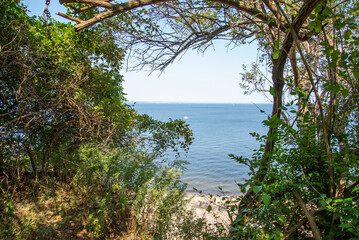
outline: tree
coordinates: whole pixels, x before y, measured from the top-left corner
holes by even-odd
[[[105,146],[124,147],[142,142],[152,143],[153,148],[160,154],[170,147],[176,148],[180,147],[187,148],[193,138],[190,131],[183,121],[172,121],[165,123],[157,121],[145,115],[139,115],[126,102],[122,88],[122,77],[119,73],[124,54],[124,50],[115,44],[113,36],[102,29],[75,33],[71,25],[57,22],[50,18],[45,19],[31,18],[26,15],[25,8],[15,0],[8,3],[3,2],[1,10],[2,20],[1,25],[4,32],[0,38],[1,50],[0,54],[1,72],[2,102],[0,110],[1,118],[1,167],[6,172],[11,169],[31,172],[35,176],[47,174],[49,170],[59,173],[61,168],[66,168],[66,163],[53,158],[54,152],[63,152],[71,154],[84,144],[93,143]],[[166,131],[159,127],[166,125]]]
[[[127,138],[123,131],[129,125],[134,115],[133,111],[125,105],[121,85],[122,77],[117,73],[124,52],[116,45],[108,45],[110,39],[98,31],[97,36],[92,32],[79,35],[74,33],[71,27],[55,22],[49,22],[46,28],[44,21],[30,18],[25,15],[17,16],[17,12],[7,12],[16,8],[4,8],[3,15],[5,19],[2,23],[4,29],[8,30],[8,34],[4,34],[1,43],[3,47],[1,57],[2,69],[3,103],[1,111],[2,115],[1,123],[3,139],[14,140],[10,146],[6,141],[4,147],[10,153],[17,155],[21,152],[27,152],[32,166],[32,171],[36,175],[38,171],[45,172],[51,153],[61,146],[65,152],[76,149],[80,144],[91,139],[96,139],[108,142],[115,139],[118,143],[123,142]],[[76,51],[66,51],[66,49],[76,49]],[[113,120],[121,118],[121,123]],[[22,12],[21,7],[16,7],[18,11]],[[10,4],[16,4],[15,0]]]
[[[193,236],[193,229],[202,229],[202,223],[194,219],[184,208],[185,185],[179,178],[183,163],[176,159],[169,162],[159,161],[169,148],[176,151],[180,148],[187,150],[192,141],[192,133],[187,124],[182,120],[158,121],[146,115],[140,115],[126,102],[121,84],[123,79],[119,72],[125,51],[115,43],[114,38],[104,27],[76,33],[71,25],[57,22],[47,13],[45,18],[29,17],[25,8],[19,0],[0,1],[0,25],[2,32],[0,39],[0,196],[0,239],[13,239],[53,238],[59,231],[63,239],[62,230],[74,222],[94,237],[108,238],[114,233],[119,236],[135,235],[141,238],[172,238]],[[22,206],[35,203],[39,211],[43,210],[56,212],[56,220],[61,219],[60,224],[44,220],[21,212]],[[44,201],[54,202],[42,209]],[[68,210],[76,208],[76,216]],[[84,219],[85,225],[76,219]]]
[[[154,69],[162,69],[187,50],[193,48],[202,51],[216,39],[226,38],[234,44],[239,44],[256,39],[259,43],[261,50],[267,54],[267,59],[271,68],[272,77],[269,92],[273,98],[272,116],[264,123],[269,127],[268,135],[257,138],[265,140],[262,146],[252,160],[233,156],[237,160],[253,168],[252,178],[248,181],[249,189],[238,206],[237,220],[233,225],[232,236],[258,238],[303,238],[307,237],[304,224],[308,222],[312,233],[315,239],[330,238],[349,238],[359,235],[357,211],[353,204],[358,199],[357,126],[357,106],[358,86],[357,53],[358,36],[355,32],[358,27],[358,3],[354,1],[278,1],[256,0],[243,2],[236,0],[200,1],[162,1],[150,0],[119,3],[108,1],[86,0],[59,0],[71,8],[67,15],[59,14],[78,23],[74,28],[79,31],[100,22],[107,22],[109,31],[113,32],[119,42],[126,43],[139,61],[137,67],[149,65]],[[253,224],[262,228],[253,230]]]

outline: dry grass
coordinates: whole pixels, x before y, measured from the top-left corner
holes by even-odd
[[[35,195],[31,190],[25,195],[23,190],[13,197],[14,213],[6,218],[7,225],[0,228],[0,239],[60,239],[96,239],[86,227],[89,225],[89,213],[93,210],[87,194],[79,194],[78,189],[72,189],[67,185],[51,184],[51,187],[38,187]],[[192,195],[186,209],[193,211],[195,219],[203,219],[208,223],[207,227],[209,232],[216,230],[215,224],[219,224],[227,229],[231,222],[227,212],[228,208],[219,196],[211,199],[206,195]],[[114,219],[115,223],[106,235],[106,239],[140,240],[145,239],[152,239],[151,232],[139,232],[134,221],[131,217],[125,219],[121,215],[122,219]],[[210,204],[213,209],[210,213],[206,210]],[[119,226],[126,226],[125,229],[119,229]],[[124,223],[117,223],[121,221]]]
[[[15,198],[13,202],[14,206],[14,213],[6,218],[7,223],[11,225],[13,231],[7,233],[7,236],[2,236],[6,239],[88,239],[92,239],[89,235],[85,228],[87,223],[80,212],[80,210],[76,208],[76,202],[69,191],[61,187],[56,187],[58,188],[43,189],[34,196],[29,194],[21,197]],[[0,229],[5,231],[8,229]]]

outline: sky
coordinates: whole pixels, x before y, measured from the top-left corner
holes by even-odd
[[[134,102],[154,102],[207,103],[266,103],[269,101],[261,94],[244,95],[244,92],[239,85],[241,81],[241,72],[243,72],[243,65],[249,66],[256,61],[257,55],[257,48],[255,44],[241,46],[234,48],[227,46],[228,42],[222,40],[214,42],[214,47],[208,49],[204,54],[193,51],[189,51],[182,57],[166,68],[164,72],[155,72],[143,71],[129,72],[124,69],[121,73],[124,77],[123,87],[129,101]],[[45,7],[45,0],[26,0],[22,2],[28,7],[31,15],[41,15]],[[60,21],[68,21],[56,15],[57,11],[65,13],[66,9],[60,5],[58,0],[51,0],[49,7],[52,17]]]

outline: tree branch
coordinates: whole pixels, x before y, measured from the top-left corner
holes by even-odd
[[[60,0],[60,3],[63,4],[76,3],[80,3],[89,4],[93,6],[102,7],[109,9],[113,9],[112,8],[117,5],[116,4],[112,4],[107,1],[95,0]]]
[[[292,192],[294,197],[299,205],[302,209],[305,215],[312,230],[314,236],[316,240],[321,240],[322,238],[318,227],[317,226],[313,217],[308,210],[299,193],[296,189],[293,189]]]
[[[77,22],[77,23],[81,23],[84,21],[79,19],[78,19],[71,16],[66,15],[60,12],[59,12],[56,14],[66,19]]]
[[[297,15],[293,22],[292,26],[293,32],[288,32],[283,42],[282,47],[279,54],[278,59],[273,59],[273,68],[272,75],[273,87],[275,90],[275,96],[273,96],[273,101],[272,116],[276,115],[279,120],[281,115],[282,98],[284,83],[283,76],[284,68],[289,51],[292,46],[294,38],[292,34],[297,33],[303,24],[307,19],[309,15],[313,10],[322,0],[307,0],[303,5]],[[255,178],[256,178],[258,182],[262,182],[267,174],[268,163],[270,159],[275,143],[273,139],[267,139],[263,156],[261,161],[260,166]],[[256,194],[252,191],[245,195],[243,199],[245,202],[240,202],[238,210],[238,216],[242,216],[242,212],[248,205],[248,203],[252,203],[256,198]],[[268,136],[272,136],[278,127],[277,124],[269,129]]]
[[[111,10],[109,10],[96,15],[95,17],[91,18],[80,23],[75,26],[75,30],[79,31],[92,26],[97,23],[105,19],[110,18],[117,15],[139,7],[142,7],[163,2],[170,2],[170,0],[133,0],[120,4],[112,4],[105,1],[93,0],[59,0],[61,4],[72,3],[85,3],[94,6],[98,6],[107,8]],[[251,6],[243,1],[237,0],[212,0],[212,1],[230,6],[236,9],[248,14],[269,24],[275,25],[275,19],[265,14],[259,10]],[[285,31],[286,27],[281,26],[281,30]]]

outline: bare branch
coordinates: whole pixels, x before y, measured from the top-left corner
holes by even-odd
[[[172,2],[168,0],[133,0],[120,4],[112,4],[105,1],[93,0],[60,0],[60,4],[69,3],[85,3],[94,6],[106,7],[111,10],[109,10],[101,13],[90,19],[86,20],[76,25],[75,28],[76,31],[80,31],[106,19],[128,11],[137,8],[155,4],[163,2]],[[238,10],[248,14],[269,24],[272,24],[274,19],[268,15],[265,14],[256,8],[251,6],[244,1],[234,0],[212,0],[212,1],[230,6]],[[285,30],[285,27],[282,27],[282,30]]]
[[[302,209],[305,214],[305,215],[312,230],[314,236],[316,240],[321,240],[322,238],[319,230],[312,215],[311,215],[301,197],[299,193],[296,189],[293,189],[292,192],[294,197],[299,205]]]
[[[60,0],[61,5],[62,4],[67,3],[65,4],[74,3],[82,3],[89,4],[93,6],[102,7],[109,9],[112,9],[115,5],[108,2],[110,1],[93,0]]]
[[[353,183],[346,188],[345,187],[344,194],[345,194],[350,191],[355,187],[358,185],[359,185],[359,180],[357,180],[357,181]]]
[[[84,21],[79,19],[78,19],[64,14],[60,12],[58,12],[57,15],[58,15],[72,21],[74,21],[78,23],[82,23]]]

